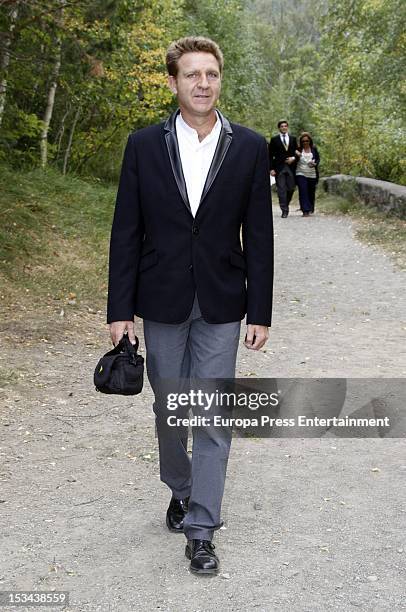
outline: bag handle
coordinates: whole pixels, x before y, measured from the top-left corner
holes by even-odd
[[[139,341],[137,336],[135,336],[135,345],[133,345],[129,339],[127,332],[125,332],[119,343],[120,344],[125,347],[130,354],[134,356],[136,356],[139,346]]]
[[[133,359],[136,357],[139,345],[139,341],[137,336],[135,336],[135,345],[132,344],[128,337],[127,331],[126,331],[120,340],[115,347],[108,352],[105,356],[112,356],[118,354],[122,352],[128,352]]]

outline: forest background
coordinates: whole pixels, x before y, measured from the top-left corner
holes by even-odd
[[[293,133],[309,129],[322,153],[322,174],[341,173],[367,176],[406,184],[406,157],[404,153],[405,41],[406,2],[398,0],[184,0],[174,3],[169,0],[0,0],[0,160],[20,169],[51,166],[62,172],[116,182],[128,133],[165,118],[177,104],[167,87],[164,61],[166,48],[171,40],[187,34],[208,35],[219,43],[225,56],[225,74],[220,108],[228,118],[257,130],[267,138],[276,131],[276,122],[282,118],[288,119]]]

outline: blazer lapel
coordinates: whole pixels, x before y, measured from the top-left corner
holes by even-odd
[[[199,205],[198,212],[200,209],[201,203],[206,196],[212,185],[219,171],[232,141],[232,129],[228,120],[217,110],[222,124],[222,127],[214,154],[203,189]]]
[[[284,143],[280,135],[277,136],[278,139],[281,151],[284,152],[288,150],[289,144],[287,147]]]
[[[186,184],[183,173],[178,144],[176,133],[176,127],[175,123],[177,115],[180,112],[178,108],[168,119],[164,125],[165,137],[166,144],[175,180],[182,198],[188,210],[192,215],[190,204],[188,197]]]
[[[183,173],[176,133],[176,118],[179,112],[178,108],[168,119],[164,125],[165,136],[165,140],[175,180],[182,198],[188,210],[192,215],[190,204],[188,197],[186,184]],[[209,169],[200,200],[198,211],[203,200],[206,196],[212,185],[220,169],[232,141],[232,129],[228,120],[217,110],[222,124],[222,126],[213,159]]]

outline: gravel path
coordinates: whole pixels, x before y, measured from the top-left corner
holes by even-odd
[[[360,610],[370,612],[405,610],[405,486],[406,466],[405,447],[403,439],[348,439],[329,437],[318,439],[234,439],[222,512],[226,528],[217,533],[215,540],[222,564],[222,574],[213,578],[191,576],[183,553],[184,538],[166,531],[164,516],[169,497],[166,487],[159,481],[156,444],[149,386],[137,399],[101,396],[93,391],[91,375],[98,356],[108,348],[103,312],[83,312],[67,306],[63,318],[52,304],[46,317],[29,310],[7,311],[1,329],[2,345],[0,366],[10,381],[0,391],[0,509],[1,531],[0,590],[70,590],[70,611],[162,611],[175,612],[248,611],[315,612]],[[265,351],[253,354],[240,346],[237,376],[401,378],[406,374],[405,353],[400,351],[406,308],[402,274],[383,253],[355,241],[350,220],[318,215],[308,220],[294,214],[282,221],[275,207],[276,241],[275,315],[271,339]]]

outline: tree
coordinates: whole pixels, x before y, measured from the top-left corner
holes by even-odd
[[[43,118],[43,126],[40,137],[41,166],[44,168],[46,166],[48,158],[48,134],[53,112],[58,79],[60,71],[61,65],[62,44],[61,31],[63,27],[63,11],[65,4],[65,0],[60,0],[60,8],[58,12],[58,18],[56,22],[56,32],[54,36],[54,45],[55,49],[54,54],[54,58],[49,86],[46,106]]]
[[[406,171],[406,160],[398,154],[404,149],[404,98],[406,90],[404,77],[406,65],[403,51],[404,33],[403,26],[406,15],[406,6],[402,0],[329,0],[327,13],[321,20],[321,46],[323,59],[320,76],[322,94],[316,102],[314,118],[323,139],[323,149],[328,168],[333,171],[370,176],[404,183]]]
[[[1,126],[6,100],[7,87],[8,69],[10,61],[10,49],[13,37],[13,33],[16,23],[18,15],[19,2],[16,2],[11,4],[6,20],[7,23],[6,28],[7,33],[3,39],[3,46],[1,50],[0,61],[0,72],[1,76],[0,87],[0,128]]]

